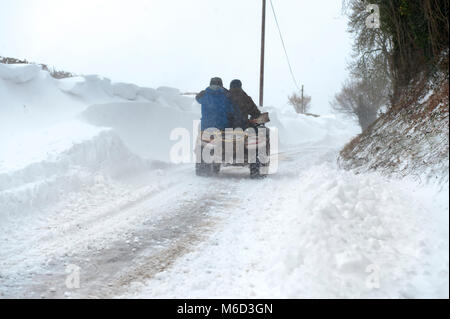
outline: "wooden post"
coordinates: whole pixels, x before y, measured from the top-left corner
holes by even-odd
[[[264,104],[264,74],[265,52],[265,33],[266,11],[266,0],[262,0],[262,24],[261,45],[261,55],[260,76],[260,90],[259,105],[261,108]]]

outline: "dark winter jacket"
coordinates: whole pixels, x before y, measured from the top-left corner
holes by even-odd
[[[222,87],[218,86],[210,86],[205,90],[199,93],[196,97],[197,102],[202,105],[202,109],[201,130],[203,131],[209,128],[216,128],[220,130],[224,130],[232,127],[230,121],[233,112],[232,108],[231,103],[227,94],[229,92]]]
[[[228,91],[228,97],[230,100],[234,111],[232,121],[232,127],[235,128],[239,127],[245,129],[249,126],[249,115],[253,120],[261,115],[260,111],[255,104],[250,96],[248,96],[242,88],[233,88]]]

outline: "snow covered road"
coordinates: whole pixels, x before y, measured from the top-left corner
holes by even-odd
[[[1,293],[3,297],[55,298],[64,297],[157,297],[197,298],[216,297],[293,297],[333,298],[346,297],[445,297],[448,292],[448,242],[442,240],[448,237],[448,215],[441,214],[447,207],[435,207],[432,192],[425,194],[407,183],[390,181],[376,175],[357,175],[339,170],[335,165],[336,149],[327,144],[307,143],[280,154],[280,172],[264,180],[250,180],[246,169],[226,168],[218,178],[208,179],[195,177],[191,165],[159,170],[131,181],[126,185],[112,185],[102,181],[56,207],[40,219],[2,233],[1,240],[6,243],[1,251]],[[80,288],[67,289],[67,267],[73,265],[80,268]]]
[[[436,205],[434,191],[416,188],[413,183],[389,181],[377,175],[359,176],[335,168],[335,149],[322,145],[304,144],[296,150],[283,154],[279,174],[261,182],[245,180],[238,182],[246,190],[242,200],[212,234],[192,251],[179,258],[172,267],[159,273],[149,281],[136,283],[126,297],[177,298],[363,298],[408,298],[448,296],[448,214],[448,202],[443,206]],[[436,201],[444,204],[445,193]]]

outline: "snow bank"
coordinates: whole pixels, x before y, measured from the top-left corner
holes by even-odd
[[[82,114],[82,118],[86,120],[88,123],[102,127],[109,127],[113,129],[133,152],[143,157],[165,161],[170,161],[170,150],[174,142],[169,140],[172,129],[183,128],[188,129],[192,138],[194,129],[193,124],[199,117],[199,113],[187,112],[181,112],[181,110],[175,107],[161,106],[158,102],[148,103],[115,103],[92,105]]]
[[[0,150],[0,173],[5,173],[17,171],[31,164],[40,162],[56,156],[70,148],[74,144],[81,143],[96,137],[103,129],[92,126],[78,121],[73,120],[66,122],[62,122],[55,125],[35,130],[31,133],[24,133],[16,138],[4,141]]]
[[[58,89],[61,82],[51,77],[49,73],[45,71],[41,71],[37,65],[6,65],[0,64],[0,68],[10,76],[0,77],[0,144],[7,142],[11,143],[25,134],[33,134],[36,130],[40,130],[74,118],[85,107],[85,103],[77,97],[69,95]],[[26,78],[32,77],[24,70],[33,70],[33,79],[27,82],[19,83],[13,80],[17,70],[28,74]]]
[[[93,133],[85,135],[84,141],[79,138],[68,146],[68,139],[60,139],[60,145],[55,145],[55,153],[46,155],[33,163],[22,168],[0,174],[0,221],[6,218],[17,217],[16,214],[29,214],[46,206],[51,203],[56,203],[62,195],[77,191],[95,183],[98,178],[104,179],[117,178],[129,174],[134,174],[144,171],[150,166],[150,162],[145,161],[130,152],[119,138],[109,130],[100,130],[93,128],[88,128],[82,131]]]
[[[41,67],[37,65],[31,64],[19,65],[21,64],[13,65],[6,65],[0,63],[0,78],[7,81],[11,81],[17,84],[20,84],[28,82],[36,78],[39,74],[41,70]]]
[[[286,217],[291,227],[292,235],[279,250],[288,252],[270,272],[270,282],[278,286],[279,293],[286,297],[349,298],[432,298],[448,296],[448,216],[441,214],[448,209],[448,200],[443,199],[446,192],[436,192],[425,188],[418,190],[416,183],[388,181],[376,174],[356,175],[350,172],[344,172],[322,165],[307,172],[300,177],[302,183],[297,186],[297,204]],[[429,200],[438,198],[447,208],[438,206]],[[436,229],[436,225],[442,225],[440,229]]]
[[[139,87],[133,84],[121,83],[114,83],[112,87],[113,93],[116,96],[123,98],[127,100],[136,100],[139,91]]]
[[[17,214],[31,214],[47,205],[57,203],[62,194],[74,192],[93,183],[98,176],[105,178],[118,178],[125,174],[137,174],[149,169],[149,161],[141,158],[137,154],[153,159],[163,158],[167,161],[169,152],[169,131],[173,126],[192,127],[191,117],[182,111],[192,107],[193,99],[181,96],[177,89],[163,88],[156,90],[123,83],[112,83],[109,79],[94,75],[83,76],[56,80],[36,65],[0,65],[0,220],[7,216],[17,216]],[[87,124],[78,120],[86,109],[92,118],[87,117],[96,126]],[[101,102],[104,106],[90,107]],[[135,103],[126,103],[133,99]]]
[[[154,158],[168,160],[169,148],[169,134],[172,129],[178,127],[185,127],[192,130],[192,120],[199,118],[199,109],[194,110],[193,99],[181,95],[177,89],[167,88],[152,89],[124,83],[112,83],[109,79],[94,75],[82,76],[58,80],[54,79],[37,65],[0,65],[0,143],[7,146],[0,149],[0,171],[8,168],[15,169],[10,165],[14,158],[18,166],[32,163],[43,158],[38,158],[32,150],[39,148],[41,153],[54,152],[53,145],[44,143],[45,138],[36,144],[36,137],[51,128],[52,134],[65,136],[70,144],[75,139],[86,136],[85,127],[63,127],[86,110],[91,109],[87,114],[95,117],[92,122],[88,115],[85,119],[100,127],[114,125],[121,136],[125,138],[127,146],[148,157],[155,153]],[[114,118],[114,122],[100,120],[106,114]],[[130,99],[138,104],[125,105]],[[110,105],[105,107],[93,106],[99,104]],[[54,131],[58,126],[62,132]],[[24,84],[25,78],[30,80]],[[143,108],[144,103],[149,104]]]
[[[181,92],[177,89],[172,88],[168,87],[159,87],[156,92],[160,95],[159,102],[162,102],[162,105],[173,107],[175,107],[183,111],[194,112],[199,114],[200,106],[191,98],[186,97],[181,95]]]
[[[68,78],[63,79],[59,81],[59,88],[64,92],[83,99],[87,102],[90,103],[100,100],[110,100],[113,96],[113,88],[111,84],[111,80],[95,75],[87,75],[87,76]]]
[[[159,96],[158,91],[152,88],[139,88],[138,95],[142,97],[148,101],[152,102],[156,102],[158,100]]]
[[[307,142],[317,142],[328,141],[330,145],[345,142],[354,136],[360,133],[360,130],[354,121],[332,114],[319,117],[315,117],[299,114],[289,108],[284,108],[266,107],[262,110],[270,113],[271,121],[268,126],[278,128],[279,132],[280,145],[285,148]]]

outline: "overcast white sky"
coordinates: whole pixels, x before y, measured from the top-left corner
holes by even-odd
[[[208,85],[210,77],[221,76],[227,86],[232,79],[239,78],[244,82],[244,88],[258,102],[261,13],[262,0],[66,0],[0,0],[0,55],[16,57],[49,64],[61,69],[82,74],[99,74],[110,78],[114,81],[128,82],[150,87],[169,86],[176,87],[183,91],[199,91]],[[313,113],[329,113],[329,102],[347,76],[346,65],[351,53],[351,38],[346,32],[346,19],[341,14],[341,0],[273,0],[294,71],[298,81],[313,98]],[[284,55],[272,13],[268,1],[266,52],[266,78],[265,105],[286,105],[288,95],[295,90]]]

